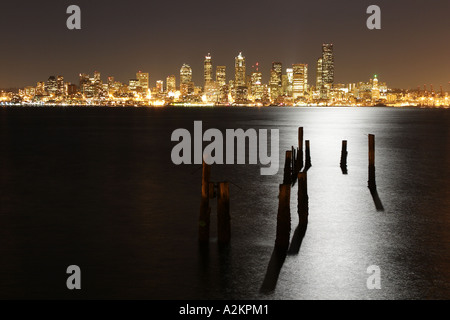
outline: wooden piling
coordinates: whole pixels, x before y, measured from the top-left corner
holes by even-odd
[[[298,206],[299,224],[301,224],[308,220],[307,219],[309,212],[309,202],[307,190],[307,173],[305,172],[299,172],[298,175]]]
[[[231,231],[230,220],[231,220],[230,213],[230,205],[229,186],[229,182],[218,182],[217,212],[218,216],[217,215],[218,231],[218,240],[219,244],[226,244],[230,242],[231,235]]]
[[[299,127],[298,130],[298,145],[297,164],[297,172],[299,172],[303,167],[303,127]]]
[[[348,154],[347,149],[347,140],[343,140],[342,143],[341,153],[340,166],[342,170],[343,174],[347,174],[347,158]]]
[[[307,169],[311,167],[311,163],[310,148],[310,142],[311,141],[307,140],[305,142],[305,168]]]
[[[199,218],[199,229],[198,233],[200,242],[209,242],[210,218],[210,213],[211,209],[209,206],[209,191],[210,169],[211,171],[210,165],[206,164],[203,159],[202,168],[202,187],[201,202]]]
[[[290,184],[291,182],[291,174],[292,170],[291,166],[292,160],[292,151],[286,151],[285,165],[284,170],[283,184]]]
[[[275,247],[277,249],[284,252],[288,250],[290,239],[291,220],[290,213],[290,194],[291,188],[290,184],[280,184],[279,187],[279,202],[277,218],[277,225]]]
[[[368,155],[369,159],[368,174],[368,184],[369,188],[376,188],[375,175],[375,135],[371,134],[369,134],[368,139],[369,151]]]

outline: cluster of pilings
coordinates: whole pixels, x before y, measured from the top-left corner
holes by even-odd
[[[291,220],[290,205],[291,193],[291,189],[297,181],[298,188],[297,199],[297,210],[299,218],[299,224],[298,228],[305,231],[308,222],[309,208],[309,199],[307,189],[307,171],[311,166],[310,143],[309,139],[305,141],[305,161],[303,155],[303,127],[298,127],[298,147],[286,151],[285,161],[283,175],[283,182],[279,186],[279,200],[277,218],[277,225],[275,247],[278,251],[285,252],[288,250],[290,242]],[[202,186],[198,233],[200,243],[208,243],[210,234],[210,221],[211,209],[209,205],[209,200],[217,197],[217,220],[218,240],[219,244],[228,244],[231,238],[229,181],[215,183],[210,181],[211,167],[203,161],[202,166]],[[369,133],[369,155],[368,178],[368,186],[373,197],[376,206],[378,210],[384,210],[376,190],[375,175],[375,136]],[[347,174],[347,158],[348,154],[347,147],[347,140],[343,140],[342,144],[340,166],[343,174]]]
[[[299,228],[306,230],[308,219],[308,204],[307,181],[307,170],[311,167],[310,146],[310,140],[305,140],[305,161],[303,161],[303,127],[299,127],[298,132],[298,148],[291,147],[291,150],[286,151],[286,155],[283,178],[283,183],[279,185],[279,201],[277,219],[277,227],[276,234],[275,249],[285,253],[288,250],[290,241],[291,221],[290,204],[292,186],[297,182],[298,188],[297,198],[298,204]]]
[[[210,231],[210,222],[211,208],[209,204],[210,199],[217,198],[217,224],[218,244],[227,244],[230,242],[231,234],[230,200],[229,187],[229,182],[219,182],[215,183],[210,180],[211,170],[211,166],[203,161],[202,166],[202,189],[200,210],[199,219],[199,227],[198,232],[199,242],[204,244],[209,243]]]

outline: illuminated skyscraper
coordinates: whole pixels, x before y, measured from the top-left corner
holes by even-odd
[[[205,56],[204,65],[204,76],[205,88],[212,84],[212,80],[213,82],[212,69],[212,58],[209,52],[207,56]]]
[[[321,79],[322,83],[321,88],[321,98],[326,99],[329,95],[329,91],[332,89],[334,81],[334,61],[333,48],[333,44],[323,44],[322,49],[322,66]]]
[[[171,75],[167,77],[166,82],[166,89],[168,93],[170,92],[174,93],[176,90],[176,79],[175,75]]]
[[[316,90],[321,90],[323,85],[322,80],[322,58],[320,58],[317,60],[316,77]]]
[[[276,100],[281,93],[282,79],[282,63],[278,62],[273,62],[272,65],[271,73],[270,78],[270,88],[271,98],[272,100]]]
[[[263,95],[264,91],[264,87],[262,84],[262,73],[260,72],[253,72],[251,76],[251,82],[249,87],[250,94],[252,98],[254,101],[261,100],[262,100]]]
[[[129,82],[129,91],[135,92],[138,91],[139,84],[139,80],[137,79],[130,79]]]
[[[156,91],[159,93],[163,93],[164,91],[164,85],[163,80],[157,80],[156,83]]]
[[[187,95],[193,93],[194,89],[194,85],[192,81],[192,70],[190,66],[184,63],[180,70],[180,90],[182,95]]]
[[[296,99],[303,96],[307,90],[307,78],[308,80],[307,73],[308,65],[306,64],[294,64],[292,65],[293,69],[293,98]]]
[[[136,74],[136,78],[138,81],[138,85],[141,89],[141,91],[145,94],[147,94],[149,86],[149,73],[144,73],[140,71],[137,73]]]
[[[90,85],[89,75],[85,74],[80,74],[79,77],[79,89],[82,94],[85,94],[89,85]]]
[[[292,97],[293,93],[293,68],[288,68],[286,69],[287,83],[286,94],[290,97]]]
[[[226,66],[217,66],[216,69],[216,81],[219,87],[226,85]]]
[[[46,90],[49,95],[55,96],[57,92],[57,81],[55,77],[56,76],[50,76],[47,81],[46,84]]]
[[[43,82],[37,82],[36,91],[35,90],[36,94],[37,95],[45,95],[46,93],[45,86],[45,82],[41,81]]]
[[[184,63],[180,70],[180,83],[183,84],[187,84],[192,81],[192,70],[190,66]]]
[[[60,75],[58,75],[57,78],[57,90],[56,95],[59,96],[64,96],[65,92],[64,79],[64,77]]]
[[[235,59],[235,86],[237,87],[241,86],[245,86],[245,76],[246,68],[245,61],[245,57],[243,57],[241,51],[238,56]]]

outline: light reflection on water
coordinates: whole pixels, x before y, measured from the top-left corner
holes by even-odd
[[[282,108],[146,109],[68,109],[1,110],[2,179],[0,183],[2,197],[1,224],[7,227],[0,234],[0,250],[5,262],[0,266],[0,297],[69,297],[65,285],[65,268],[71,264],[79,264],[83,272],[84,290],[79,297],[94,298],[198,299],[223,298],[246,299],[417,299],[450,297],[450,190],[447,178],[450,166],[449,131],[450,117],[447,110],[392,109],[384,108]],[[275,290],[269,294],[259,293],[274,247],[278,198],[278,186],[282,181],[282,166],[276,176],[260,176],[259,166],[237,165],[212,166],[213,181],[231,180],[232,242],[230,248],[218,250],[214,200],[212,201],[211,244],[205,252],[198,249],[197,242],[197,223],[200,200],[200,171],[196,165],[174,166],[170,159],[172,130],[183,127],[193,131],[193,120],[202,120],[204,128],[280,129],[280,164],[284,163],[284,152],[297,144],[297,127],[304,126],[304,138],[311,141],[312,166],[308,172],[309,224],[298,254],[287,256],[279,274]],[[376,135],[376,174],[377,190],[385,211],[377,211],[367,184],[367,136],[370,132]],[[382,290],[368,290],[366,268],[377,264],[381,269]],[[343,175],[339,166],[342,139],[348,141],[348,175]],[[298,223],[295,185],[291,193],[292,235]]]

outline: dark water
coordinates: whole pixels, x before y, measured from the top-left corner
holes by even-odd
[[[434,109],[353,108],[158,108],[1,108],[0,113],[0,298],[241,299],[450,299],[450,111]],[[211,242],[206,252],[199,250],[197,236],[201,173],[198,165],[175,166],[171,161],[171,132],[178,128],[186,128],[193,132],[193,120],[202,120],[204,128],[280,129],[280,163],[284,162],[284,151],[297,144],[297,127],[304,126],[305,138],[311,141],[312,168],[308,171],[309,223],[298,253],[287,256],[279,273],[274,292],[267,294],[260,293],[274,247],[278,201],[278,186],[282,181],[283,169],[273,176],[261,176],[258,165],[218,165],[212,167],[212,181],[231,181],[232,242],[228,249],[218,249],[214,200],[212,205]],[[377,189],[384,211],[378,211],[367,187],[367,136],[370,132],[376,135],[376,167]],[[80,266],[82,273],[82,289],[74,292],[66,288],[66,267],[73,264]],[[381,271],[381,290],[367,290],[367,266],[378,265]],[[348,175],[343,175],[339,167],[341,142],[348,139]],[[292,236],[298,221],[295,185],[291,196]]]

